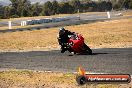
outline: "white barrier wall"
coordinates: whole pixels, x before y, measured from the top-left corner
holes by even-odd
[[[21,26],[26,26],[27,25],[27,21],[21,21]]]
[[[108,19],[110,19],[111,18],[110,13],[111,12],[107,12]]]
[[[8,21],[9,30],[10,29],[12,29],[11,21]]]

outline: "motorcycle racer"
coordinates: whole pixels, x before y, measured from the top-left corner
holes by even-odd
[[[68,50],[70,53],[75,54],[87,54],[92,55],[92,50],[85,44],[83,36],[81,34],[69,31],[70,30],[65,30],[65,28],[60,28],[59,30],[59,34],[57,38],[59,43],[60,46],[61,44],[61,53],[63,53]]]
[[[66,50],[67,49],[63,47],[66,47],[66,43],[68,43],[69,37],[67,36],[71,35],[75,35],[73,34],[75,33],[68,30],[64,30],[66,29],[62,27],[62,28],[59,29],[59,33],[58,38],[59,45],[61,45],[61,53],[64,53]]]

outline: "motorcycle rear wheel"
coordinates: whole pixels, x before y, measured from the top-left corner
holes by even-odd
[[[84,52],[90,54],[88,55],[92,55],[92,51],[84,42]]]

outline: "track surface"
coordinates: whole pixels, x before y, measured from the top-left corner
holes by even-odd
[[[93,55],[76,55],[70,56],[70,53],[67,52],[63,54],[59,53],[61,52],[56,50],[52,51],[40,51],[22,52],[10,52],[0,53],[0,69],[11,69],[9,68],[16,69],[27,69],[31,70],[48,71],[60,71],[73,72],[78,70],[76,69],[80,66],[81,66],[86,69],[86,71],[90,72],[101,73],[125,73],[132,74],[132,48],[118,48],[114,49],[93,49]]]

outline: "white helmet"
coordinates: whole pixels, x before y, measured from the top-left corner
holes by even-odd
[[[63,27],[59,29],[59,34],[60,36],[64,34],[65,33],[65,29]]]
[[[62,31],[65,31],[65,28],[62,27],[58,30]]]

